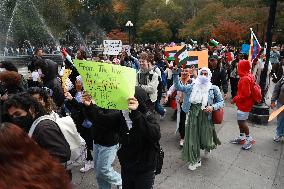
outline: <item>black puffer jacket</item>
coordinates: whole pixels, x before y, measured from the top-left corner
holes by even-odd
[[[142,173],[150,171],[155,170],[157,156],[156,155],[158,146],[157,144],[161,137],[159,125],[153,115],[150,114],[146,115],[138,111],[132,111],[129,115],[132,122],[132,128],[129,130],[123,117],[122,123],[120,129],[120,142],[121,146],[117,154],[122,168],[129,172],[138,173]]]

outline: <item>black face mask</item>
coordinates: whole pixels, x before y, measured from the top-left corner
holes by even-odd
[[[12,118],[12,122],[20,127],[27,132],[29,132],[29,131],[31,127],[33,122],[33,118],[31,114],[28,112],[29,113],[25,116],[18,117],[14,118]]]

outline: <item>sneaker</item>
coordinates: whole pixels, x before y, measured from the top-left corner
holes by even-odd
[[[211,150],[207,151],[206,149],[204,152],[204,157],[207,158],[208,158],[211,153]]]
[[[188,167],[188,169],[192,171],[196,170],[196,168],[201,166],[201,160],[198,161],[200,162],[194,163],[190,163]]]
[[[274,142],[280,142],[282,137],[277,135],[273,138]]]
[[[182,148],[184,144],[184,139],[181,139],[179,143],[180,147]]]
[[[245,144],[243,144],[242,149],[247,150],[251,148],[254,143],[255,145],[255,140],[251,139],[250,140],[246,140]]]
[[[85,166],[81,168],[80,171],[81,172],[83,173],[89,171],[89,170],[94,168],[94,162],[92,161],[86,161],[84,165]]]
[[[237,138],[230,141],[230,143],[235,144],[241,144],[242,145],[246,143],[246,139],[243,137],[239,137],[241,136],[237,137]]]
[[[164,119],[166,115],[166,109],[164,109],[164,114],[162,115],[160,115],[160,120],[164,120]]]

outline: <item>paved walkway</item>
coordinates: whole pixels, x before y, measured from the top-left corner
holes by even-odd
[[[238,189],[284,189],[284,143],[274,143],[272,139],[274,134],[275,126],[275,121],[267,126],[263,126],[250,124],[251,135],[255,138],[256,143],[251,150],[247,151],[241,150],[240,146],[231,144],[228,141],[238,135],[238,128],[236,120],[236,108],[228,104],[225,108],[225,120],[222,125],[216,125],[218,135],[222,143],[217,149],[213,151],[208,159],[202,159],[202,166],[194,171],[189,171],[185,162],[181,160],[181,151],[178,145],[179,137],[174,135],[175,127],[175,122],[170,121],[170,117],[172,110],[168,109],[168,115],[166,120],[160,122],[162,135],[161,144],[165,152],[164,166],[161,174],[156,177],[154,189],[163,189]],[[83,174],[79,173],[79,168],[73,169],[74,182],[80,183],[79,188],[86,189],[97,189],[96,180],[93,171]],[[116,170],[119,170],[119,164],[116,160],[115,164]]]

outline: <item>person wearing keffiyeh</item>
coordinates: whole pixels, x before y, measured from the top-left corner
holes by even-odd
[[[184,144],[182,152],[182,159],[189,162],[188,170],[194,170],[201,165],[200,149],[205,150],[205,155],[207,156],[211,150],[215,149],[217,145],[221,144],[217,136],[214,125],[212,121],[212,111],[220,109],[224,106],[224,102],[219,88],[211,83],[211,79],[212,75],[211,71],[207,68],[203,68],[199,70],[197,78],[193,82],[192,84],[186,85],[181,85],[178,76],[178,71],[176,68],[173,72],[174,76],[174,83],[176,90],[184,92],[184,101],[182,106],[182,110],[187,114],[187,118],[185,124],[185,135]]]

